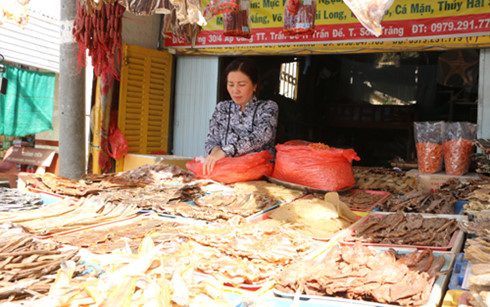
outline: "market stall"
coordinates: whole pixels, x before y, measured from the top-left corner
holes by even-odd
[[[280,184],[273,177],[224,184],[211,179],[198,179],[193,173],[176,166],[161,162],[118,173],[87,175],[81,180],[66,179],[52,174],[32,174],[25,179],[26,188],[15,193],[4,191],[13,205],[3,204],[0,219],[3,230],[0,246],[2,266],[0,270],[4,286],[0,299],[14,306],[23,304],[59,306],[64,304],[95,305],[101,304],[142,306],[154,302],[175,306],[239,306],[253,303],[262,306],[324,306],[358,304],[390,306],[456,306],[450,300],[467,299],[476,306],[484,306],[488,285],[485,280],[488,267],[488,243],[485,232],[488,219],[488,180],[455,178],[442,185],[437,193],[425,192],[418,184],[418,178],[401,171],[377,168],[353,168],[356,184],[340,191],[324,191],[296,183]]]

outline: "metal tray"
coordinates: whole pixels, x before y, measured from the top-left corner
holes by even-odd
[[[265,177],[269,182],[279,184],[289,188],[303,191],[307,193],[317,193],[324,194],[328,192],[341,192],[348,191],[354,187],[355,185],[339,190],[335,191],[331,191],[319,189],[314,188],[294,183],[283,181],[270,176],[265,176]]]

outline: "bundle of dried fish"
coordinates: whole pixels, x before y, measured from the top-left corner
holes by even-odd
[[[126,10],[136,15],[144,15],[146,16],[156,14],[169,14],[170,12],[164,0],[120,0],[119,3],[126,8]]]
[[[284,223],[289,223],[293,226],[298,227],[297,231],[306,235],[321,238],[328,238],[339,231],[348,227],[356,221],[357,217],[344,203],[340,201],[338,194],[334,191],[326,194],[324,199],[315,198],[303,199],[299,199],[287,204],[280,206],[279,208],[269,212],[266,214],[272,219]]]
[[[470,193],[480,188],[484,185],[490,183],[489,181],[480,179],[467,179],[451,178],[445,182],[439,187],[439,191],[442,192],[452,193],[456,198],[458,200],[466,200]]]
[[[387,191],[393,194],[403,194],[418,188],[417,177],[408,175],[403,171],[399,171],[385,168],[367,167],[353,167],[354,176],[356,180],[356,186],[358,189]]]
[[[242,284],[250,284],[259,285],[271,280],[281,271],[283,266],[298,260],[314,250],[318,245],[308,237],[302,235],[285,225],[278,227],[276,223],[267,220],[256,223],[250,223],[236,218],[220,225],[193,225],[192,227],[182,229],[182,234],[202,246],[202,250],[195,248],[191,251],[199,257],[198,267],[201,272],[217,276],[222,281],[236,286]]]
[[[114,176],[102,180],[102,182],[116,183],[121,182],[133,182],[148,185],[157,185],[155,186],[164,185],[170,182],[174,183],[176,182],[185,183],[194,179],[193,173],[185,170],[175,165],[168,164],[161,161],[160,163],[151,165],[144,165],[133,170],[114,174]]]
[[[156,244],[164,243],[165,248],[174,250],[176,246],[188,240],[180,236],[180,229],[186,225],[176,222],[175,219],[164,219],[153,214],[150,215],[138,215],[137,217],[118,222],[61,234],[56,234],[52,239],[60,243],[83,248],[97,254],[102,254],[109,253],[115,250],[122,250],[128,247],[135,253],[143,238],[150,235]],[[165,253],[170,253],[166,249]]]
[[[477,189],[470,193],[466,199],[470,202],[464,204],[464,212],[470,215],[474,215],[481,211],[490,211],[490,184],[486,184],[481,186]]]
[[[383,195],[385,194],[370,193],[366,191],[348,191],[340,194],[340,200],[346,204],[350,209],[355,210],[367,210],[380,201],[384,198],[386,199],[391,194]]]
[[[283,202],[289,202],[299,198],[305,195],[304,191],[287,188],[281,185],[276,184],[272,183],[263,180],[240,182],[233,184],[233,188],[240,193],[254,193],[279,200]]]
[[[479,148],[480,148],[482,152],[485,156],[487,160],[490,160],[490,139],[483,139],[479,138],[474,140],[473,143],[475,145]]]
[[[35,209],[39,208],[43,203],[41,196],[26,193],[17,189],[4,188],[0,188],[0,211],[7,212]]]
[[[428,302],[433,284],[445,262],[444,256],[434,256],[430,250],[418,251],[408,254],[397,254],[392,248],[388,251],[377,252],[367,247],[357,244],[353,246],[334,246],[321,261],[315,260],[301,261],[286,267],[277,280],[276,288],[284,292],[310,295],[344,297],[343,298],[406,306],[420,306]]]
[[[380,36],[382,32],[381,22],[385,14],[393,3],[395,0],[368,0],[370,1],[362,0],[344,0],[344,2],[351,10],[364,27],[369,30],[369,32],[376,36]]]
[[[111,4],[111,5],[117,2],[117,0],[76,0],[79,1],[81,6],[86,10],[92,14],[95,10],[100,10],[104,4]]]
[[[204,195],[204,192],[202,191],[198,182],[193,181],[193,182],[165,187],[151,185],[132,189],[120,190],[116,190],[99,194],[99,196],[104,198],[106,202],[116,205],[120,204],[125,206],[134,205],[141,209],[151,209],[168,205],[171,205],[177,202],[184,202],[193,200]]]
[[[376,215],[369,215],[367,219],[355,229],[353,237],[347,240],[358,241],[366,243],[398,244],[406,245],[429,246],[448,246],[451,239],[455,231],[457,231],[457,222],[455,219],[443,218],[431,218],[425,217],[419,214],[407,214],[400,212],[395,213],[378,216]]]
[[[483,239],[490,242],[490,210],[488,211],[481,211],[476,213],[474,219],[471,221],[463,221],[459,222],[459,226],[465,233],[474,235]]]
[[[164,38],[169,31],[176,37],[179,38],[184,37],[187,43],[191,43],[192,46],[195,46],[198,36],[202,29],[207,23],[203,15],[203,11],[201,1],[197,0],[165,0],[169,2],[164,6],[169,8],[170,12],[164,16],[164,21],[161,33]]]
[[[427,191],[414,190],[398,198],[392,198],[380,205],[383,211],[392,212],[400,211],[407,212],[426,213],[445,214],[454,214],[454,206],[456,202],[456,198],[450,193],[444,192],[431,193],[433,192]]]
[[[136,205],[116,205],[107,203],[103,197],[94,196],[89,198],[81,200],[75,203],[71,203],[68,201],[61,201],[44,208],[35,210],[17,212],[8,214],[0,214],[0,221],[18,223],[25,227],[32,232],[41,235],[45,235],[77,228],[84,226],[92,225],[103,222],[111,221],[116,219],[133,215],[139,211]]]
[[[24,299],[28,297],[40,297],[46,295],[54,281],[49,275],[54,274],[60,267],[63,262],[70,260],[76,260],[78,249],[60,249],[60,246],[50,241],[43,241],[35,239],[32,235],[23,233],[4,238],[0,242],[0,261],[1,265],[0,270],[0,302],[13,301]],[[82,267],[78,265],[77,270],[81,272]]]
[[[49,292],[49,296],[33,302],[28,306],[233,306],[226,298],[217,280],[212,277],[195,274],[195,265],[197,258],[190,254],[190,259],[186,257],[187,262],[182,262],[177,267],[168,263],[159,246],[155,246],[150,238],[146,237],[142,242],[136,254],[124,250],[105,255],[99,255],[95,258],[101,265],[104,274],[97,278],[92,274],[81,276],[74,276],[73,271],[74,264],[69,260],[58,272],[56,280]]]
[[[194,199],[195,204],[191,204],[178,200],[166,203],[154,204],[152,209],[158,212],[209,221],[218,222],[222,222],[237,216],[246,217],[265,209],[275,205],[277,201],[253,193],[243,194],[236,194],[219,192],[207,195],[200,198]]]

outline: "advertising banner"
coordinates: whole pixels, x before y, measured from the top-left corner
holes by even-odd
[[[313,34],[289,36],[283,32],[286,0],[251,0],[250,5],[251,35],[249,39],[240,37],[223,35],[223,14],[210,18],[200,34],[194,47],[185,42],[184,38],[174,37],[169,33],[164,46],[179,53],[204,54],[270,54],[274,53],[295,54],[354,52],[372,52],[386,50],[422,50],[471,47],[477,48],[490,46],[490,0],[450,0],[438,1],[396,0],[387,12],[381,24],[383,28],[381,36],[377,37],[363,27],[342,0],[316,0],[315,27]]]

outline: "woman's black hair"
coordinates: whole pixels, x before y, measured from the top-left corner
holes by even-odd
[[[257,64],[252,60],[247,58],[239,58],[234,60],[229,64],[228,65],[225,70],[225,80],[227,80],[228,74],[231,72],[235,71],[239,71],[245,74],[249,77],[252,82],[252,84],[257,85],[259,82],[259,72]]]

